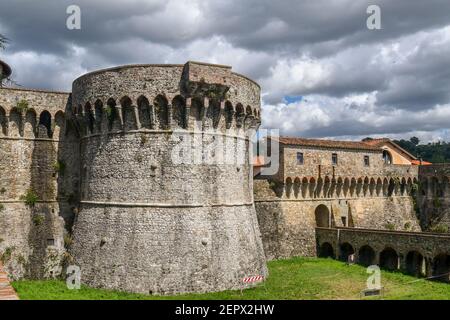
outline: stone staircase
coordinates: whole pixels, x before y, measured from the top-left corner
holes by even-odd
[[[7,273],[5,272],[1,263],[0,261],[0,300],[19,300],[19,299],[15,291],[11,286],[8,277]]]

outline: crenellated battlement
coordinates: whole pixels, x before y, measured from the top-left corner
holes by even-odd
[[[228,100],[226,101],[205,97],[186,98],[180,95],[172,96],[166,96],[161,94],[154,97],[147,97],[142,95],[132,100],[128,95],[117,100],[113,98],[102,100],[98,99],[93,102],[87,102],[84,106],[80,105],[71,110],[72,117],[76,118],[82,137],[98,134],[104,134],[122,132],[151,131],[168,131],[181,130],[198,131],[215,130],[219,133],[234,132],[243,133],[250,129],[257,129],[261,122],[259,108],[248,106],[244,107],[240,102],[234,105]]]
[[[261,122],[260,113],[259,86],[251,80],[231,72],[231,67],[189,62],[184,65],[144,65],[120,67],[88,74],[76,80],[73,86],[73,101],[70,113],[77,121],[82,137],[98,134],[105,134],[121,132],[150,131],[170,131],[179,130],[198,131],[215,130],[220,133],[231,132],[244,132],[250,129],[257,129]]]
[[[61,135],[65,126],[65,110],[70,99],[68,93],[54,92],[37,90],[23,89],[0,88],[0,138],[6,139],[10,138],[15,139],[23,138],[28,139],[51,139],[56,140],[63,139],[65,135]]]

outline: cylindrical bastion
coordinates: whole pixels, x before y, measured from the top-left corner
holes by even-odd
[[[184,65],[134,65],[103,70],[85,75],[74,81],[71,114],[80,134],[81,145],[80,176],[80,207],[75,222],[71,253],[75,264],[81,267],[81,280],[89,286],[145,293],[164,294],[217,291],[243,288],[243,277],[267,274],[262,242],[253,202],[252,181],[252,169],[249,159],[249,132],[260,125],[260,88],[254,81],[232,72],[230,67],[189,62]]]

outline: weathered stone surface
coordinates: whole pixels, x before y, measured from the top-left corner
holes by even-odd
[[[433,164],[435,165],[421,166],[419,172],[419,182],[420,186],[419,190],[417,203],[421,213],[420,217],[422,228],[425,230],[433,230],[440,229],[444,231],[450,232],[450,164]]]
[[[0,162],[2,169],[0,177],[0,253],[4,261],[4,267],[14,279],[25,277],[38,278],[51,277],[54,267],[60,265],[64,249],[63,237],[66,232],[65,225],[70,229],[70,223],[73,218],[72,207],[67,200],[69,195],[75,191],[79,173],[72,171],[77,160],[78,142],[65,135],[65,122],[64,111],[70,94],[44,91],[1,88],[0,92]],[[37,198],[35,205],[26,205],[23,198],[31,189]],[[64,172],[55,172],[56,162],[64,163],[65,168]]]
[[[254,120],[259,117],[259,87],[251,81],[232,73],[228,67],[189,63],[183,70],[183,66],[131,66],[88,74],[76,80],[73,87],[74,115],[81,134],[81,204],[74,228],[74,243],[71,251],[76,263],[82,267],[82,281],[92,286],[138,292],[164,294],[186,292],[201,292],[243,288],[243,276],[267,274],[262,243],[253,202],[251,171],[249,160],[249,143],[245,130],[258,127]],[[181,142],[206,140],[207,144],[191,147],[181,158],[186,161],[197,147],[202,155],[212,139],[223,140],[223,145],[231,145],[231,155],[237,157],[240,149],[243,162],[221,163],[205,163],[204,156],[199,163],[178,163],[178,146]],[[179,129],[183,133],[182,140],[172,132]],[[229,98],[224,95],[229,90],[234,93]],[[228,114],[225,107],[231,104],[232,108]],[[220,149],[208,155],[214,158]]]

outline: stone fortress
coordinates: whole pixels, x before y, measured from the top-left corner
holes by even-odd
[[[443,279],[449,282],[450,262],[450,164],[432,164],[421,161],[388,139],[369,139],[362,141],[338,141],[307,139],[292,137],[267,137],[269,155],[266,160],[259,160],[255,172],[254,190],[256,207],[266,255],[269,260],[297,256],[315,256],[334,257],[346,261],[352,254],[358,263],[366,265],[377,264],[387,269],[407,271],[415,275],[436,276],[444,274]],[[279,171],[272,175],[265,175],[262,169],[275,160],[279,162]],[[279,143],[279,153],[273,157],[270,153],[272,139]]]
[[[155,294],[215,291],[244,288],[242,277],[260,275],[267,276],[266,260],[302,255],[348,256],[352,252],[339,240],[339,234],[360,231],[361,235],[350,234],[356,255],[367,234],[380,244],[385,238],[410,237],[418,234],[433,241],[433,252],[419,252],[421,248],[413,248],[439,272],[450,267],[449,235],[420,232],[437,225],[449,226],[449,165],[414,166],[412,157],[388,142],[381,146],[367,142],[332,142],[280,137],[280,171],[274,176],[262,176],[259,166],[252,167],[250,134],[260,126],[260,87],[254,81],[233,72],[226,66],[189,62],[184,65],[131,65],[92,72],[74,80],[71,93],[24,89],[0,88],[0,162],[3,168],[0,178],[0,261],[13,279],[55,277],[68,265],[80,266],[82,283],[95,287]],[[225,148],[235,161],[206,162],[204,157],[218,158],[221,150]],[[0,61],[2,79],[11,74],[11,69]],[[193,147],[183,151],[178,147],[189,140]],[[392,160],[405,159],[401,165],[387,163],[389,154]],[[192,153],[201,154],[198,164],[189,159]],[[222,148],[208,147],[220,141]]]

